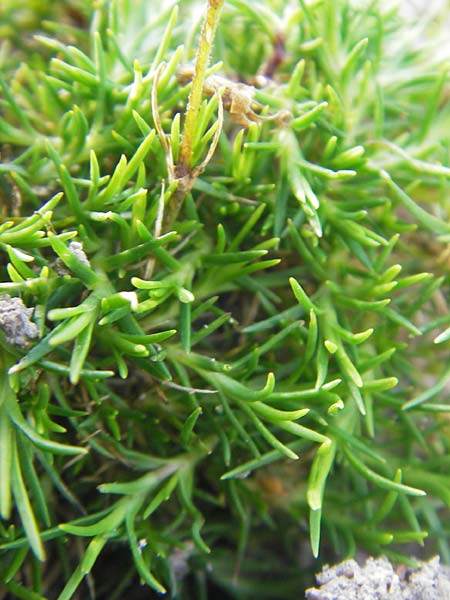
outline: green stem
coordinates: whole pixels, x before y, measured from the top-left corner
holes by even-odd
[[[182,177],[188,174],[190,169],[192,157],[192,149],[203,92],[203,87],[208,60],[214,39],[221,9],[225,0],[208,0],[208,6],[200,37],[200,41],[197,54],[194,74],[187,109],[179,155],[179,159],[176,169],[178,177]]]

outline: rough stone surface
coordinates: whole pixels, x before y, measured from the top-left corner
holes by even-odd
[[[8,294],[0,295],[0,328],[4,331],[6,342],[22,347],[26,347],[30,339],[38,337],[39,332],[36,324],[30,320],[34,309],[26,307],[20,298],[10,297]]]
[[[421,563],[417,568],[400,567],[395,568],[385,556],[380,558],[370,558],[361,567],[355,560],[348,560],[331,567],[325,566],[322,572],[315,577],[320,587],[306,590],[306,600],[450,600],[450,567],[440,565],[439,557],[434,557],[430,561]]]
[[[170,554],[169,558],[169,562],[172,573],[176,581],[182,580],[189,572],[189,560],[192,555],[194,547],[192,542],[187,542],[184,548],[177,548]]]
[[[83,245],[81,242],[73,241],[69,243],[69,248],[80,262],[81,262],[87,266],[90,266],[90,263],[83,249]]]
[[[84,251],[82,242],[72,241],[69,244],[69,249],[75,256],[80,262],[89,267],[90,267],[90,262],[85,252]],[[62,277],[70,274],[70,270],[66,267],[63,261],[59,257],[53,262],[52,266],[58,274]]]

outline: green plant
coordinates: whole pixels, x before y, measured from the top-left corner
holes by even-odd
[[[40,20],[34,3],[6,1],[1,11],[5,37],[0,84],[1,293],[0,386],[0,582],[11,595],[26,599],[87,597],[106,598],[139,597],[139,580],[157,592],[185,598],[206,598],[211,584],[227,590],[232,597],[296,598],[308,575],[298,566],[300,549],[309,538],[313,556],[352,555],[357,547],[403,561],[402,544],[428,539],[450,563],[447,520],[450,498],[447,384],[450,376],[446,363],[450,325],[447,303],[449,223],[448,168],[450,119],[448,57],[438,52],[440,16],[431,12],[413,25],[383,3],[227,0],[213,41],[222,2],[211,0],[195,70],[180,65],[194,60],[201,21],[194,2],[159,2],[59,2]],[[215,65],[205,72],[211,47]]]

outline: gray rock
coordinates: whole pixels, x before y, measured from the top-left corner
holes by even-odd
[[[90,262],[85,252],[84,251],[82,242],[72,241],[69,244],[69,249],[80,262],[89,267],[90,267]],[[53,261],[52,266],[55,270],[57,274],[63,277],[70,274],[70,270],[66,267],[63,261],[59,257]]]
[[[71,241],[69,244],[69,248],[80,262],[81,262],[87,266],[90,266],[90,263],[83,249],[83,244],[80,242],[75,241]]]
[[[450,567],[440,566],[439,557],[435,557],[427,562],[423,562],[416,568],[400,567],[396,569],[385,556],[380,558],[370,558],[361,567],[355,560],[348,560],[331,567],[325,566],[322,572],[315,577],[320,587],[306,590],[306,600],[313,600],[450,600]]]
[[[26,307],[20,298],[10,297],[7,293],[0,296],[0,328],[4,331],[6,342],[22,347],[26,347],[31,339],[39,336],[38,326],[30,320],[34,309]]]
[[[419,569],[409,573],[408,597],[414,600],[446,600],[450,599],[450,567],[440,565],[438,555],[426,563],[422,563]]]
[[[189,572],[189,560],[193,554],[194,546],[192,542],[187,542],[183,548],[175,548],[169,556],[169,564],[174,578],[179,581],[183,579]]]

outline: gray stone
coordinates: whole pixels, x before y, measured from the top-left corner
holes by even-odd
[[[421,563],[415,568],[401,567],[396,569],[385,556],[378,558],[368,558],[365,564],[361,566],[354,560],[348,560],[331,567],[325,566],[321,573],[315,576],[320,587],[306,590],[306,600],[313,600],[450,600],[450,567],[440,566],[439,557],[434,557],[430,561]]]
[[[22,347],[26,347],[31,339],[38,337],[39,333],[38,329],[35,323],[30,320],[34,309],[26,307],[20,298],[10,297],[7,293],[0,296],[0,328],[4,331],[6,342]]]
[[[90,266],[90,263],[83,249],[83,244],[80,242],[75,241],[71,241],[69,244],[69,248],[80,262],[81,262],[87,266]]]

